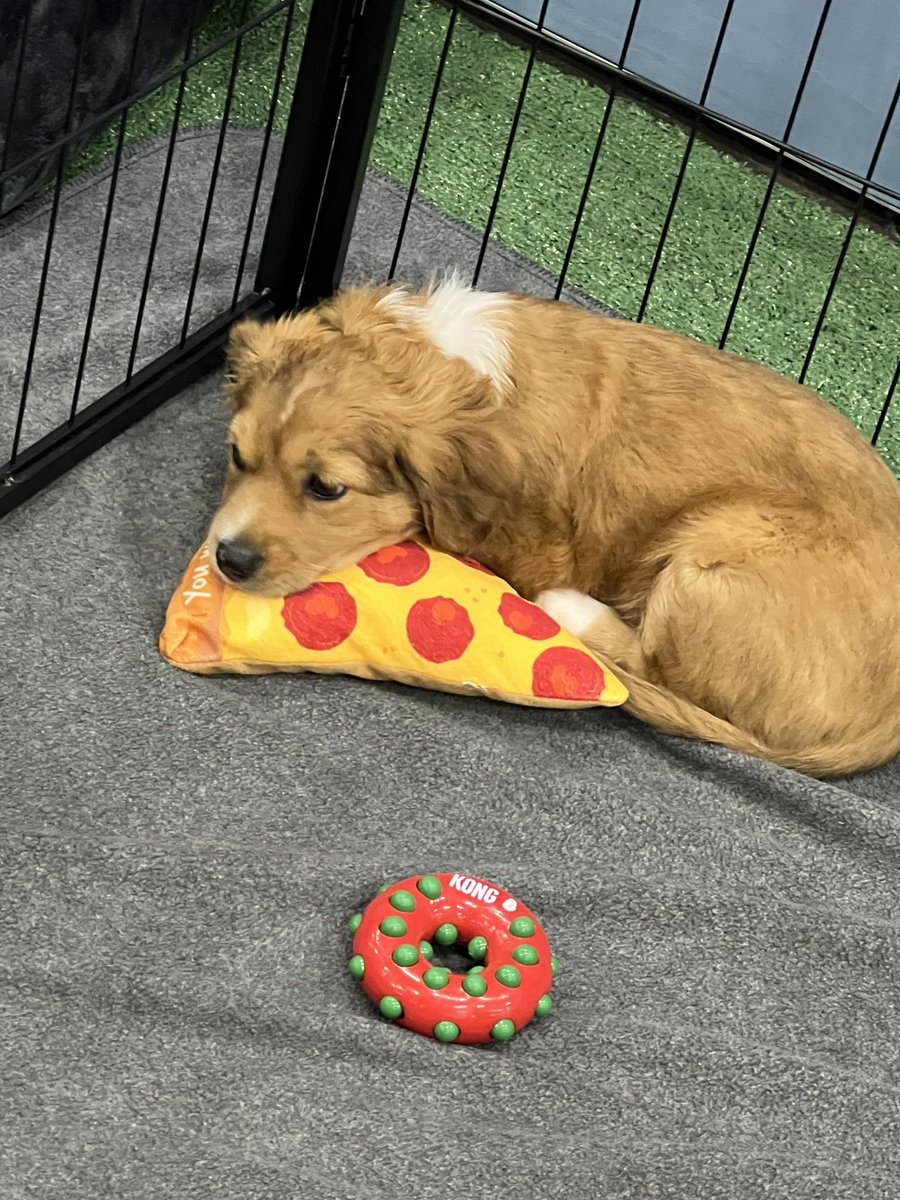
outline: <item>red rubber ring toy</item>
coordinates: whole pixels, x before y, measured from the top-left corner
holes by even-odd
[[[558,967],[538,918],[522,903],[494,884],[459,873],[415,875],[383,887],[362,914],[356,914],[348,925],[355,938],[348,970],[385,1017],[405,1028],[440,1041],[467,1044],[507,1041],[535,1017],[546,1015],[553,1006],[549,992]],[[433,939],[445,947],[460,942],[477,964],[464,974],[431,965]]]

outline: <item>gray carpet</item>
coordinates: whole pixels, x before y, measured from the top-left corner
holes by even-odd
[[[160,661],[155,645],[166,602],[215,502],[222,460],[218,380],[209,379],[167,405],[0,526],[0,718],[3,767],[0,934],[0,1194],[6,1200],[301,1200],[596,1197],[610,1200],[896,1200],[900,1178],[900,1055],[897,1041],[900,896],[900,766],[841,784],[818,783],[722,750],[658,736],[619,713],[534,711],[346,679],[287,677],[205,679],[181,674]],[[444,1046],[387,1025],[348,976],[346,920],[384,881],[416,871],[455,868],[497,880],[540,911],[562,965],[554,1013],[502,1048]],[[350,271],[376,274],[388,253],[399,194],[374,176],[368,185]],[[472,236],[422,206],[411,229],[404,273],[414,277],[455,253],[465,264]],[[540,290],[547,280],[506,254],[491,258],[492,279]]]

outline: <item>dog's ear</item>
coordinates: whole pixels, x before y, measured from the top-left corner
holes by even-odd
[[[254,374],[264,368],[265,364],[275,356],[278,338],[277,324],[265,323],[251,319],[244,319],[235,324],[230,330],[226,356],[229,378],[236,380],[248,374]]]
[[[226,395],[230,406],[235,412],[241,409],[247,400],[249,389],[263,377],[274,372],[278,352],[275,326],[249,319],[238,322],[231,328],[226,353]]]
[[[487,422],[475,421],[471,421],[445,432],[417,431],[409,434],[395,455],[396,471],[414,498],[420,516],[423,533],[432,544],[448,553],[467,554],[500,525],[507,523],[515,504],[515,491],[512,482],[516,475],[515,452],[505,439],[490,430]]]
[[[262,322],[251,319],[241,320],[231,327],[226,354],[226,379],[228,396],[233,409],[239,409],[245,402],[248,388],[262,379],[269,378],[284,367],[302,362],[311,352],[314,346],[337,335],[311,311],[272,322]]]

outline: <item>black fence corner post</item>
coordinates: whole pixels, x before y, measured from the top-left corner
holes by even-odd
[[[331,294],[339,284],[405,0],[314,0],[311,12],[256,276],[255,291],[266,293],[278,314],[306,307]]]

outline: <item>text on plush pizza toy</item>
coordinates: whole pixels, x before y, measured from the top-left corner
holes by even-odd
[[[628,693],[614,674],[547,614],[518,595],[508,584],[475,562],[441,553],[413,541],[382,548],[356,565],[326,577],[304,591],[283,597],[263,597],[240,591],[222,582],[211,567],[206,546],[198,552],[171,600],[160,642],[161,654],[174,665],[196,673],[298,671],[351,674],[369,678],[390,679],[448,691],[480,694],[519,704],[569,708],[620,705]]]
[[[362,913],[352,917],[353,951],[348,970],[385,1017],[405,1028],[440,1041],[467,1044],[508,1041],[536,1016],[545,1016],[551,1009],[550,989],[558,967],[538,918],[520,901],[490,882],[458,873],[414,875],[382,888]],[[435,940],[441,946],[461,945],[476,964],[462,974],[432,964]]]

